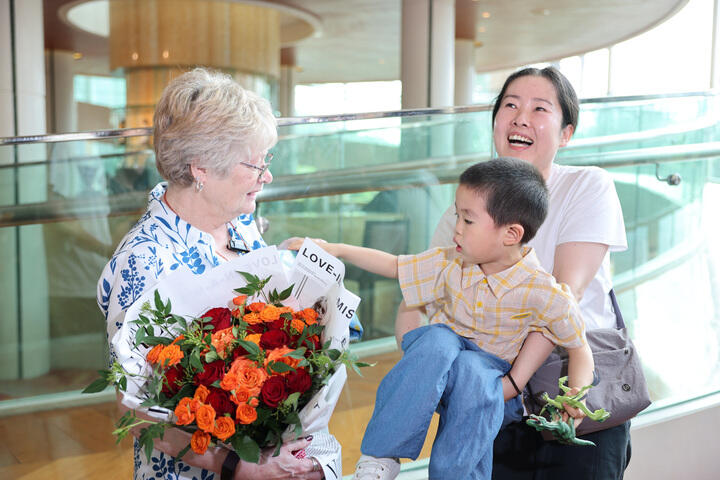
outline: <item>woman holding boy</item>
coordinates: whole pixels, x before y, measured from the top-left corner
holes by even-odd
[[[567,144],[577,127],[579,103],[573,87],[563,75],[552,67],[542,69],[528,68],[514,73],[507,79],[495,103],[492,116],[494,145],[498,155],[519,158],[535,166],[545,178],[549,191],[548,217],[529,244],[537,253],[540,264],[560,282],[568,285],[578,301],[587,330],[614,327],[617,319],[610,295],[612,285],[608,252],[627,249],[622,211],[612,179],[606,171],[595,167],[560,166],[554,163],[558,150]],[[545,441],[540,434],[522,423],[513,423],[501,429],[496,439],[493,472],[493,479],[546,480],[571,477],[587,480],[620,480],[630,459],[629,421],[621,425],[589,434],[582,438],[595,442],[596,447],[576,447]],[[513,378],[521,390],[540,365],[535,359],[546,358],[553,345],[539,334],[530,334],[513,367]],[[452,244],[455,209],[452,205],[444,214],[433,237],[432,246],[443,246]],[[400,340],[406,332],[421,325],[422,318],[418,311],[401,304],[396,325],[396,335]],[[505,381],[505,399],[516,396],[514,388]]]

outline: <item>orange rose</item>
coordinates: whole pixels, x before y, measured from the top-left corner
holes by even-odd
[[[246,425],[253,423],[257,418],[257,413],[256,409],[252,406],[247,404],[242,404],[237,407],[236,412],[236,418],[239,423]]]
[[[268,305],[259,313],[261,320],[266,323],[269,323],[279,319],[280,317],[280,313],[278,308],[272,305]]]
[[[265,369],[257,368],[244,368],[238,371],[239,382],[239,386],[250,391],[252,395],[257,395],[268,376]]]
[[[180,335],[174,339],[171,343],[171,345],[173,345],[177,343],[185,338],[184,335]]]
[[[211,439],[210,434],[204,432],[200,430],[196,430],[193,434],[191,438],[191,447],[194,452],[202,456],[206,451],[209,445]]]
[[[302,320],[295,318],[294,317],[291,321],[291,328],[300,333],[304,330],[305,326],[305,322]]]
[[[202,401],[197,398],[193,398],[190,402],[189,407],[190,407],[190,411],[194,414],[196,413],[198,408],[203,405],[203,401]]]
[[[254,302],[248,305],[247,304],[247,309],[251,311],[252,312],[258,313],[264,309],[266,305],[264,302]]]
[[[211,405],[203,404],[197,409],[196,414],[196,422],[199,428],[204,431],[210,433],[214,432],[215,425],[215,421],[216,413],[214,409]]]
[[[244,340],[252,342],[259,346],[261,336],[263,335],[259,334],[248,334],[244,339]]]
[[[280,314],[287,313],[293,313],[293,309],[291,307],[287,306],[281,306],[283,307],[278,307],[278,310]]]
[[[227,328],[211,334],[211,342],[218,354],[221,359],[225,359],[227,355],[227,351],[228,347],[235,339],[235,338],[232,332],[232,328]]]
[[[235,433],[235,423],[233,419],[227,416],[223,416],[216,419],[216,423],[213,435],[222,441],[225,441]]]
[[[246,303],[247,299],[247,295],[241,295],[234,297],[232,301],[234,305],[239,305],[237,306],[243,305]]]
[[[171,366],[175,365],[180,362],[184,355],[179,346],[172,344],[163,349],[159,356],[159,363],[165,367]]]
[[[189,397],[185,397],[180,400],[174,411],[175,415],[177,418],[176,425],[187,425],[191,423],[195,420],[195,415],[192,410],[190,406],[192,399]]]
[[[152,364],[158,363],[161,354],[165,345],[159,344],[155,346],[147,353],[146,358],[149,363]]]
[[[268,352],[264,365],[266,369],[271,361],[284,363],[294,368],[296,368],[300,361],[301,360],[293,358],[284,355],[293,351],[293,349],[283,346],[272,350]]]
[[[233,361],[229,370],[231,372],[237,374],[242,370],[246,368],[257,368],[257,364],[253,361],[244,357],[238,357]]]
[[[253,397],[252,393],[249,389],[242,387],[238,387],[234,394],[230,395],[230,400],[238,405],[247,403],[257,408],[259,401],[257,397]]]
[[[314,309],[310,308],[306,308],[299,312],[298,311],[299,316],[309,325],[317,323],[318,313]]]
[[[220,387],[224,390],[229,391],[235,390],[239,385],[239,379],[237,374],[232,372],[227,372],[223,377],[220,383]]]
[[[258,313],[252,312],[248,313],[243,316],[243,321],[250,325],[258,324],[263,323]]]
[[[196,390],[193,398],[198,400],[201,402],[205,402],[207,397],[210,392],[209,391],[204,385],[200,385]]]

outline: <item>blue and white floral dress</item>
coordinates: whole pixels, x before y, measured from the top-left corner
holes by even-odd
[[[103,271],[98,284],[97,301],[106,318],[108,341],[112,338],[122,324],[125,311],[147,290],[152,287],[164,276],[178,269],[185,269],[199,275],[225,261],[215,253],[215,242],[211,235],[201,231],[184,221],[171,210],[163,198],[167,187],[166,183],[160,183],[150,193],[147,211],[123,239]],[[213,472],[190,466],[154,449],[150,463],[136,441],[134,454],[135,470],[134,480],[157,479],[176,480],[180,479],[211,480],[217,477]],[[233,239],[253,250],[266,246],[256,226],[252,215],[240,215],[228,225],[228,230]],[[114,345],[109,344],[110,364],[116,357]]]

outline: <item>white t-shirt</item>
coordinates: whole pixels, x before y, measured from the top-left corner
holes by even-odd
[[[549,208],[547,217],[535,236],[528,244],[535,249],[541,265],[549,272],[553,271],[555,250],[558,245],[569,242],[590,242],[608,245],[609,249],[597,273],[587,287],[579,304],[587,330],[615,326],[615,315],[608,293],[612,286],[609,257],[609,253],[628,249],[621,207],[613,181],[608,172],[597,167],[564,166],[553,164],[547,184],[549,191]],[[456,218],[454,205],[450,207],[441,217],[431,241],[431,247],[451,245]]]

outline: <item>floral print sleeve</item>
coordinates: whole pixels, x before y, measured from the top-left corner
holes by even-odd
[[[106,318],[110,363],[116,359],[113,337],[122,324],[125,312],[135,300],[152,287],[165,275],[179,269],[186,269],[198,275],[220,264],[222,259],[215,254],[214,241],[210,235],[195,228],[184,221],[171,210],[163,200],[167,184],[161,183],[150,192],[147,211],[123,239],[103,271],[98,283],[97,298],[99,306]],[[183,479],[214,480],[215,473],[192,467],[157,450],[153,451],[150,463],[136,447],[135,456],[135,480],[159,479],[176,480]],[[242,215],[229,224],[228,231],[236,239],[245,243],[249,251],[266,246],[256,226],[252,215]]]

